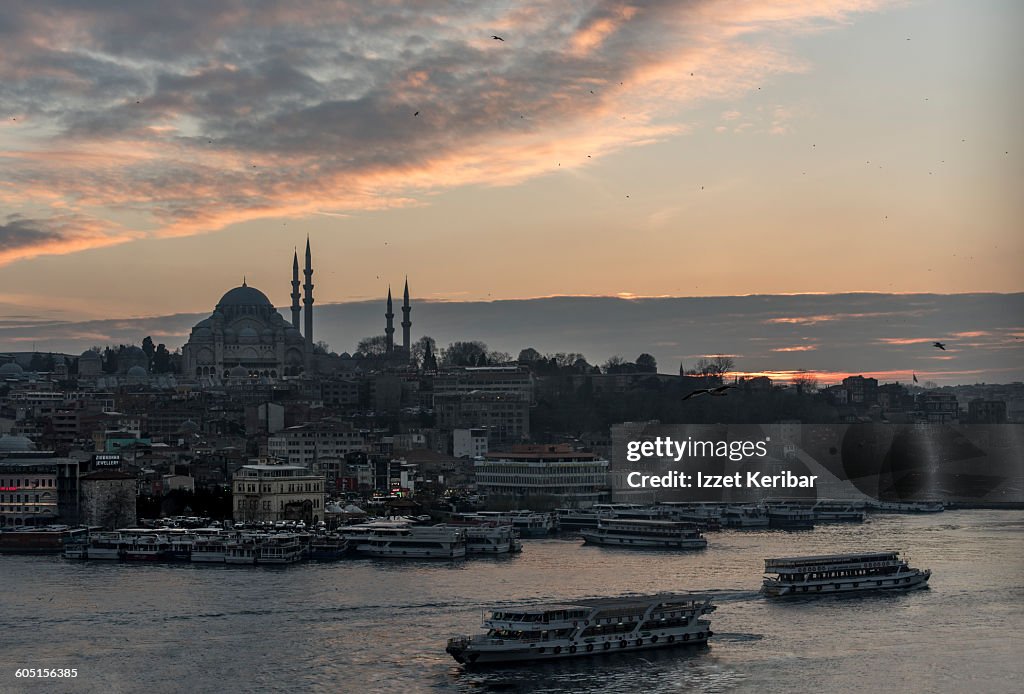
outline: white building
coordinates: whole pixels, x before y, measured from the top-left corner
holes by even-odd
[[[367,450],[364,433],[354,427],[351,423],[338,420],[326,419],[321,421],[286,428],[278,432],[275,436],[268,438],[268,454],[291,464],[311,468],[320,459],[344,458],[347,453]]]
[[[488,452],[488,434],[486,429],[476,428],[472,429],[456,429],[452,431],[453,456],[457,458],[476,458],[485,456]]]
[[[489,497],[515,497],[523,500],[525,505],[529,506],[529,497],[552,496],[558,503],[582,507],[609,500],[608,472],[609,462],[592,453],[578,452],[565,445],[514,446],[511,451],[490,453],[482,460],[473,461],[477,491]]]
[[[258,521],[303,520],[311,524],[323,519],[326,497],[324,476],[312,472],[306,467],[287,464],[256,463],[243,466],[236,471],[233,480],[233,516],[235,521]]]

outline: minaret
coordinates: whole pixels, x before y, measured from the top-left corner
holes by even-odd
[[[292,316],[291,321],[294,328],[298,330],[300,326],[300,295],[299,288],[300,284],[299,277],[299,267],[296,248],[293,257],[293,264],[292,291],[291,295],[292,301],[291,310]]]
[[[305,252],[305,267],[304,271],[305,283],[303,287],[305,294],[303,301],[305,310],[304,318],[305,328],[304,335],[308,352],[312,354],[313,340],[313,305],[314,301],[312,293],[314,286],[312,282],[313,271],[311,265],[311,254],[309,238],[307,235],[307,242]]]
[[[391,290],[389,285],[388,291],[385,316],[386,320],[385,337],[386,335],[386,352],[389,354],[393,352],[394,346],[394,339],[393,335],[395,330],[393,323],[394,316]]]
[[[411,326],[410,314],[411,310],[409,295],[408,280],[406,275],[405,281],[403,307],[402,306],[403,318],[401,325],[403,330],[403,346],[407,356],[411,354],[410,330]]]

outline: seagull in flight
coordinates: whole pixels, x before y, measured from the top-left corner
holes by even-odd
[[[496,35],[492,35],[491,38],[494,40],[496,40],[504,42],[504,39],[501,37]]]
[[[940,342],[936,341],[937,342],[933,342],[933,346],[941,350],[945,351],[946,349],[945,343]]]
[[[697,396],[704,394],[717,397],[726,396],[728,389],[736,388],[737,386],[729,384],[713,388],[701,389],[697,389],[691,392],[682,398],[684,401]]]

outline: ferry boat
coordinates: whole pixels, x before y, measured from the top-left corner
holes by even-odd
[[[87,555],[90,560],[119,560],[123,558],[125,550],[130,542],[118,532],[103,532],[94,534],[89,539],[87,550]]]
[[[808,530],[813,529],[815,516],[809,509],[786,506],[773,506],[768,508],[769,527],[792,530]]]
[[[893,502],[884,502],[880,501],[872,504],[872,510],[881,513],[935,513],[944,511],[944,506],[942,502],[938,501]]]
[[[705,644],[712,635],[710,620],[699,618],[717,609],[709,599],[700,599],[685,595],[655,595],[630,597],[587,599],[560,604],[494,609],[481,625],[488,633],[475,636],[458,636],[448,640],[446,650],[456,661],[469,667],[566,658],[611,653],[628,653],[675,646]]]
[[[619,518],[600,519],[597,529],[580,531],[585,543],[641,548],[700,549],[707,547],[707,541],[694,524],[674,521]]]
[[[765,559],[765,573],[774,576],[765,576],[762,588],[764,594],[774,597],[800,595],[812,595],[884,590],[908,590],[926,587],[932,571],[913,568],[894,551]]]
[[[298,536],[293,534],[276,534],[260,537],[257,542],[256,564],[290,564],[299,562],[302,557],[302,545]]]
[[[466,557],[466,532],[462,529],[432,526],[407,526],[403,527],[378,527],[372,530],[368,536],[357,545],[357,551],[361,554],[374,557],[387,558],[454,559]]]
[[[197,538],[191,552],[190,561],[198,563],[225,563],[225,559],[227,552],[228,540],[219,537],[211,536]]]
[[[164,560],[170,558],[171,544],[167,538],[159,535],[140,535],[131,537],[124,547],[123,558],[129,561],[155,561]]]
[[[474,514],[476,517],[488,520],[495,520],[503,522],[510,522],[519,533],[521,537],[545,537],[555,530],[555,521],[551,515],[527,510],[515,510],[506,512],[490,511],[481,511]]]
[[[250,565],[255,565],[259,548],[255,537],[243,537],[227,543],[224,561],[227,564]]]
[[[633,510],[643,508],[641,505],[628,503],[597,503],[586,509],[568,508],[555,508],[555,515],[556,525],[559,530],[568,530],[597,527],[599,519],[618,515]]]
[[[740,505],[738,506],[728,506],[723,509],[721,513],[722,522],[726,527],[739,528],[763,528],[769,526],[770,520],[766,509],[760,506],[752,505]]]
[[[309,558],[315,560],[335,560],[343,557],[349,552],[350,546],[349,542],[344,536],[336,534],[329,534],[327,535],[318,535],[312,538],[310,546]]]
[[[865,513],[862,506],[852,503],[829,501],[819,501],[810,508],[816,522],[825,523],[847,522],[862,523],[865,519]]]

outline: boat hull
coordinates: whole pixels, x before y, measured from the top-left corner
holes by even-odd
[[[844,579],[834,581],[803,584],[791,584],[767,579],[762,588],[762,593],[770,597],[792,597],[877,592],[903,592],[918,589],[927,588],[931,570],[923,570],[910,575],[867,577],[862,577],[855,581]]]
[[[586,544],[593,544],[607,546],[648,549],[704,549],[707,545],[706,539],[662,539],[640,538],[625,538],[609,537],[590,532],[584,531],[580,533]]]
[[[654,641],[650,638],[612,639],[590,643],[582,643],[546,644],[536,643],[513,649],[488,649],[469,646],[461,647],[457,644],[449,644],[446,650],[456,661],[468,668],[491,667],[517,663],[545,661],[603,655],[628,654],[644,651],[689,646],[705,646],[714,633],[709,630],[692,634],[672,635],[670,642],[669,637],[661,637]]]

